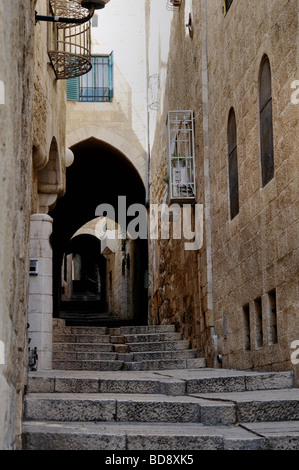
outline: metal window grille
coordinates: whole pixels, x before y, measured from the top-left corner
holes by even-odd
[[[81,25],[58,23],[53,23],[48,25],[48,54],[57,79],[66,79],[80,76],[88,72],[91,68],[90,54],[91,44],[90,21]],[[81,18],[86,17],[87,10],[80,5],[77,0],[50,0],[49,5],[50,13],[54,16],[77,18]]]
[[[168,155],[169,173],[170,195],[171,200],[181,201],[194,199],[196,194],[195,175],[195,162],[194,139],[194,120],[193,111],[188,110],[186,111],[169,111],[167,124],[168,136]]]
[[[109,56],[95,56],[91,58],[92,66],[92,70],[81,78],[80,83],[80,101],[89,102],[109,102],[112,100],[113,92],[113,53]]]

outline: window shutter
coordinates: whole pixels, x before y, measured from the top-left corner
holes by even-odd
[[[113,53],[112,51],[109,57],[109,78],[110,84],[109,82],[110,94],[110,101],[113,99],[114,95],[114,64],[113,57]]]
[[[80,84],[79,77],[75,77],[67,80],[67,100],[79,101],[79,92]]]

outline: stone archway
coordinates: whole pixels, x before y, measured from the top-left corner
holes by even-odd
[[[54,317],[62,317],[61,300],[61,270],[63,257],[70,239],[83,225],[94,219],[97,207],[102,204],[110,205],[115,211],[115,223],[117,223],[120,216],[118,203],[119,197],[126,198],[126,208],[135,203],[145,205],[145,190],[144,183],[137,169],[124,154],[109,143],[91,137],[70,147],[74,155],[74,163],[66,172],[66,193],[64,197],[58,200],[55,208],[50,214],[53,219],[53,232],[52,241],[54,262],[53,271]],[[125,240],[119,240],[114,253],[105,251],[107,260],[107,268],[106,277],[107,291],[118,292],[118,279],[121,279],[121,263],[125,259],[128,266],[128,259],[134,259],[134,263],[129,263],[130,267],[127,271],[128,280],[126,284],[131,286],[130,297],[127,294],[128,308],[120,307],[115,299],[109,303],[110,313],[114,315],[121,321],[133,321],[137,323],[147,323],[147,291],[144,281],[147,271],[147,240],[143,239],[132,240],[129,236]]]

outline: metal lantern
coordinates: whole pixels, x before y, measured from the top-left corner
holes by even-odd
[[[90,21],[81,24],[57,22],[49,25],[49,48],[48,53],[57,79],[67,79],[77,77],[85,74],[90,71],[92,67],[91,60],[91,28]],[[49,2],[51,13],[54,17],[70,17],[76,19],[80,19],[86,17],[87,8],[83,8],[79,2],[75,0],[50,0]]]

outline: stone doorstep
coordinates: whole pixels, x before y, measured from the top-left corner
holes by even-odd
[[[171,423],[147,423],[115,422],[93,423],[89,422],[81,423],[69,422],[65,423],[57,422],[23,422],[23,441],[25,450],[114,450],[152,450],[156,451],[169,450],[183,451],[198,450],[260,450],[268,448],[268,440],[240,426],[204,426],[198,423]],[[294,433],[298,450],[299,440],[299,422]],[[284,437],[284,430],[282,425],[281,434]]]

